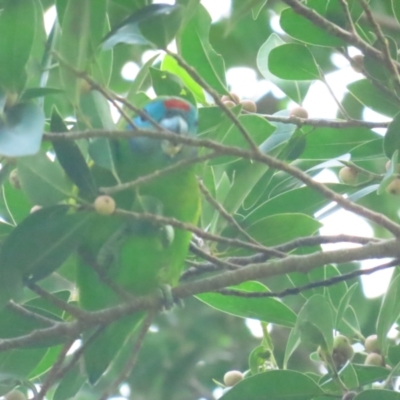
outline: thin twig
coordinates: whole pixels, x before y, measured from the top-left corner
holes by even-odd
[[[354,24],[349,7],[347,0],[339,0],[340,5],[341,5],[346,17],[349,29],[352,34],[355,35],[357,34]]]
[[[384,227],[396,236],[400,236],[400,226],[382,214],[378,213],[352,202],[346,198],[332,190],[322,183],[318,182],[298,168],[286,163],[266,154],[261,153],[260,151],[254,152],[237,147],[231,146],[226,146],[208,139],[199,139],[167,132],[144,131],[130,132],[118,132],[122,137],[139,136],[146,136],[158,138],[169,138],[177,142],[195,146],[203,146],[225,155],[232,155],[263,163],[273,168],[286,172],[320,193],[326,198],[336,202],[345,209],[368,219]],[[73,136],[76,138],[89,137],[88,133],[82,132],[68,135]],[[96,134],[107,136],[110,131],[96,131]],[[54,137],[54,134],[49,137]]]
[[[75,338],[70,340],[64,345],[59,354],[55,362],[50,370],[47,374],[44,382],[41,387],[40,391],[36,396],[35,400],[43,400],[47,392],[55,382],[57,380],[58,374],[66,357],[67,353],[71,347],[75,340]]]
[[[121,191],[135,188],[137,186],[147,183],[152,180],[163,176],[175,171],[196,163],[203,162],[208,160],[219,156],[219,154],[215,152],[212,152],[207,154],[189,159],[180,160],[172,165],[167,167],[160,170],[157,170],[152,173],[142,176],[133,181],[124,183],[110,187],[101,187],[99,191],[106,194],[112,194]]]
[[[399,240],[390,239],[360,247],[349,249],[334,250],[303,255],[292,255],[282,259],[274,259],[264,264],[251,265],[232,271],[225,271],[217,275],[182,284],[172,289],[173,299],[183,299],[197,294],[215,291],[229,286],[233,286],[248,280],[255,280],[279,276],[295,272],[303,274],[307,274],[311,271],[324,265],[335,263],[343,263],[366,260],[367,259],[400,258],[400,244]],[[83,331],[95,326],[106,325],[126,316],[138,311],[157,309],[163,304],[159,296],[140,296],[130,303],[126,303],[110,308],[87,313],[85,319],[68,322],[57,323],[49,328],[35,330],[29,334],[14,338],[0,340],[0,351],[34,345],[45,340],[63,337],[75,338]]]
[[[12,300],[10,300],[6,307],[18,313],[23,316],[33,319],[45,325],[50,326],[55,325],[56,321],[46,317],[42,315],[32,311],[27,308],[26,307],[16,303]]]
[[[27,282],[27,287],[35,293],[44,299],[48,300],[52,304],[58,308],[66,312],[72,316],[78,319],[83,319],[87,317],[87,313],[79,308],[65,302],[54,295],[33,282]]]
[[[134,368],[136,364],[139,352],[143,344],[145,338],[151,325],[151,323],[156,313],[156,310],[150,310],[148,313],[141,326],[141,328],[135,341],[132,349],[131,354],[128,360],[122,369],[120,373],[113,383],[107,387],[107,388],[99,399],[100,400],[107,400],[117,389],[126,379],[128,379]]]
[[[198,73],[195,68],[186,63],[186,61],[178,54],[177,54],[167,49],[165,51],[172,57],[177,61],[178,65],[184,69],[192,78],[196,82],[212,96],[215,102],[228,117],[238,129],[249,145],[251,150],[258,153],[258,147],[254,141],[251,137],[247,130],[239,120],[234,114],[230,108],[229,108],[221,101],[220,94],[213,89]]]
[[[345,281],[361,276],[371,274],[378,271],[394,267],[399,265],[400,260],[397,259],[390,262],[374,267],[366,269],[362,269],[338,276],[333,277],[331,278],[310,283],[302,286],[290,288],[277,292],[248,292],[231,289],[221,289],[216,292],[223,295],[240,297],[251,298],[260,298],[275,297],[282,298],[291,295],[296,295],[308,290],[320,287],[328,287],[336,284]]]
[[[211,194],[200,179],[198,181],[200,189],[205,198],[210,205],[212,205],[215,209],[226,221],[234,226],[238,232],[248,239],[252,243],[258,246],[265,247],[264,245],[256,240],[249,234],[244,230],[231,214],[226,211],[222,204],[213,198]],[[270,249],[266,248],[266,250],[268,253]],[[283,252],[282,257],[286,256]]]
[[[376,21],[372,13],[370,8],[365,0],[360,0],[362,6],[364,10],[365,14],[373,29],[382,47],[382,51],[387,69],[389,70],[394,80],[394,84],[397,90],[400,90],[400,78],[397,67],[395,66],[394,61],[391,56],[389,47],[388,42],[383,33],[379,25]]]
[[[156,224],[163,225],[170,225],[174,227],[194,233],[201,238],[229,245],[236,247],[240,247],[259,252],[262,252],[281,257],[281,253],[271,248],[250,243],[237,239],[228,238],[207,232],[199,228],[192,224],[183,222],[174,218],[165,217],[161,215],[153,214],[145,212],[141,213],[120,209],[116,209],[113,214],[133,219],[149,221]]]

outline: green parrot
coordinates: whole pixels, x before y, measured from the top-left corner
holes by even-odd
[[[113,216],[98,216],[91,232],[93,233],[81,247],[79,251],[80,259],[77,270],[77,282],[80,306],[86,310],[97,310],[114,306],[124,301],[123,296],[111,287],[110,280],[123,291],[133,296],[146,295],[154,292],[162,285],[176,285],[182,272],[191,238],[190,232],[168,226],[160,227],[148,222],[128,220]],[[138,212],[145,211],[177,219],[186,223],[197,224],[200,214],[200,194],[196,177],[196,164],[192,165],[150,181],[135,190],[128,190],[118,193],[115,198],[118,207]],[[122,182],[127,182],[169,166],[181,160],[197,157],[197,148],[147,137],[139,137],[115,142],[115,158],[118,175]],[[89,382],[93,384],[101,377],[124,344],[127,338],[143,318],[145,313],[141,312],[123,318],[104,328],[87,346],[84,353],[84,359]],[[195,136],[197,128],[197,109],[183,99],[172,97],[164,97],[150,102],[144,108],[144,112],[164,128],[179,135]],[[140,128],[153,128],[152,124],[145,118],[139,116],[134,119],[134,124]],[[116,183],[109,179],[103,180],[106,175],[103,171],[100,185]],[[92,335],[93,331],[84,333],[84,342]]]

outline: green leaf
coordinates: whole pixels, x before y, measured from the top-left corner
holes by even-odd
[[[97,193],[95,183],[89,168],[78,146],[75,142],[66,140],[64,141],[56,141],[53,142],[53,146],[58,160],[70,179],[72,180],[79,189],[82,196],[91,200],[93,200]],[[55,108],[51,117],[50,130],[53,132],[67,132],[67,127]]]
[[[394,274],[391,281],[390,285],[383,299],[376,324],[378,338],[382,354],[386,354],[386,350],[388,343],[387,334],[395,321],[396,321],[400,314],[400,274]]]
[[[254,20],[256,20],[267,3],[268,0],[256,0],[256,3],[259,3],[252,6],[252,15]]]
[[[397,151],[400,152],[400,112],[394,118],[389,125],[385,135],[383,143],[383,147],[385,154],[388,158],[392,158],[393,154]]]
[[[246,208],[250,207],[261,196],[265,189],[266,185],[257,185],[261,179],[266,175],[266,181],[269,182],[275,172],[266,164],[249,160],[239,160],[231,165],[230,169],[234,175],[234,181],[228,194],[226,200],[223,204],[226,210],[232,213],[236,212],[246,199],[247,201]],[[259,147],[260,151],[274,157],[279,157],[291,137],[296,130],[296,126],[292,124],[284,124],[279,123],[270,125],[277,125],[275,132],[266,139]],[[247,200],[250,193],[252,195],[251,201]],[[256,194],[251,193],[253,189],[257,190]],[[280,113],[275,114],[279,115]]]
[[[39,97],[42,97],[47,95],[58,94],[64,93],[64,91],[60,89],[56,88],[46,87],[39,87],[37,88],[29,88],[25,90],[21,97],[21,100],[24,101]]]
[[[293,82],[280,79],[269,70],[269,56],[272,50],[285,43],[279,36],[274,33],[272,33],[264,44],[260,48],[257,55],[257,66],[264,78],[272,82],[279,88],[289,97],[298,104],[302,104],[303,101],[308,91],[311,82]]]
[[[347,363],[344,368],[339,371],[339,376],[344,386],[350,390],[352,389],[356,389],[360,386],[356,372],[352,364],[351,363]],[[341,395],[343,390],[341,386],[338,384],[337,380],[332,379],[328,373],[319,382],[322,388],[326,393]]]
[[[379,113],[390,116],[395,116],[399,111],[399,102],[396,98],[392,97],[386,92],[381,91],[368,80],[367,79],[363,79],[352,83],[347,86],[347,88],[353,95],[359,101],[366,106],[370,108]]]
[[[185,86],[192,92],[197,102],[201,104],[206,105],[207,104],[203,88],[188,74],[186,70],[179,66],[176,60],[172,57],[166,54],[162,61],[161,68],[162,71],[167,71],[174,74],[180,78]]]
[[[391,88],[393,86],[392,81],[392,73],[386,68],[382,68],[382,62],[366,54],[363,60],[363,65],[369,77],[378,80],[382,82],[384,86]],[[389,53],[392,59],[395,61],[397,60],[397,53],[398,51],[396,42],[390,36],[385,36],[386,43],[389,49]],[[382,52],[383,51],[383,47],[380,40],[375,40],[374,47],[378,50]]]
[[[180,4],[175,5],[161,4],[153,4],[144,7],[128,17],[118,25],[104,38],[103,45],[103,49],[109,49],[120,43],[134,44],[137,45],[152,44],[159,48],[165,48],[172,41],[180,27],[183,16],[183,8]]]
[[[279,300],[272,298],[259,298],[227,296],[216,293],[206,293],[195,296],[201,301],[218,310],[237,316],[244,318],[251,318],[288,327],[293,327],[296,321],[296,316],[293,311]],[[257,287],[250,290],[245,286],[231,287],[230,289],[240,290],[244,292],[261,292],[268,291],[267,287],[256,281]]]
[[[225,68],[222,57],[215,52],[209,41],[209,32],[211,24],[211,19],[207,12],[201,4],[199,4],[194,15],[187,23],[182,32],[177,39],[179,48],[183,57],[188,64],[195,68],[197,73],[215,90],[219,93],[226,93]]]
[[[266,246],[274,246],[301,237],[312,235],[323,225],[313,218],[304,214],[294,213],[289,213],[287,214],[277,214],[265,217],[245,227],[247,233]]]
[[[47,350],[46,348],[39,348],[41,349],[17,350],[13,350],[2,352],[0,354],[0,396],[4,395],[14,388],[18,383],[20,381],[26,380],[32,370],[33,370],[43,357]]]
[[[319,27],[309,20],[295,12],[292,8],[288,8],[282,11],[280,19],[280,26],[286,33],[295,38],[306,43],[323,46],[336,47],[344,46],[345,44],[343,40],[331,35],[325,30]],[[307,7],[312,9],[319,14],[326,17],[328,3],[320,0],[309,0],[307,3]]]
[[[400,23],[400,3],[396,0],[392,0],[391,3],[392,3],[392,7],[393,13],[395,16],[398,22]]]
[[[62,19],[62,32],[61,39],[59,44],[60,48],[60,55],[65,62],[70,66],[79,71],[85,70],[88,58],[88,51],[90,31],[90,0],[82,0],[78,2],[72,0],[68,0]],[[80,90],[80,79],[66,65],[60,64],[60,74],[63,85],[69,99],[74,105],[78,105]]]
[[[71,183],[67,181],[63,170],[57,160],[52,162],[43,151],[33,156],[19,158],[17,163],[18,167],[18,175],[22,188],[31,202],[35,205],[47,206],[56,204],[66,199],[72,195],[72,187]]]
[[[400,393],[389,390],[377,389],[369,389],[364,391],[363,391],[356,396],[354,400],[378,400],[376,399],[383,400],[400,400]]]
[[[242,381],[237,384],[223,395],[220,400],[241,400],[245,399],[258,400],[264,400],[268,398],[275,400],[308,400],[324,394],[323,390],[310,378],[306,375],[295,371],[285,370],[274,370],[257,374],[253,376],[247,377]]]
[[[69,213],[70,208],[66,206],[55,206],[39,210],[30,215],[19,225],[15,228],[5,241],[0,252],[0,306],[3,307],[9,299],[17,297],[24,279],[38,280],[48,275],[61,265],[80,243],[91,221],[92,213],[81,212]]]
[[[45,120],[43,112],[38,106],[30,103],[20,103],[6,110],[4,115],[0,117],[0,154],[10,157],[17,157],[35,154],[40,148],[44,127]]]
[[[328,127],[320,127],[312,130],[307,136],[307,145],[301,157],[304,159],[315,159],[325,161],[353,151],[356,147],[373,141],[380,137],[374,132],[366,128],[352,128],[336,129]]]
[[[343,318],[345,312],[347,308],[354,293],[358,287],[359,283],[354,283],[347,291],[340,301],[336,316],[335,323],[335,327],[337,330],[340,323],[340,322]]]
[[[381,381],[385,380],[391,371],[384,367],[373,366],[369,366],[357,364],[353,364],[354,369],[357,374],[357,378],[360,386],[371,384],[375,382]]]
[[[398,172],[398,155],[399,151],[398,148],[397,148],[392,155],[390,163],[385,175],[382,180],[377,191],[377,194],[380,195],[384,193],[389,185],[393,180],[397,178]],[[398,146],[394,146],[395,149]],[[392,149],[388,149],[389,152]],[[387,136],[388,135],[386,135],[385,140]],[[392,137],[393,139],[393,134]]]
[[[268,59],[268,65],[269,71],[279,78],[289,80],[311,80],[318,79],[320,75],[315,59],[307,47],[303,45],[292,43],[288,44],[284,44],[275,48],[270,51]]]
[[[319,345],[325,348],[330,353],[332,353],[333,345],[333,332],[334,324],[332,308],[327,300],[322,295],[313,295],[304,305],[298,315],[297,322],[295,330],[300,333],[300,335],[302,342],[310,343],[315,346]]]
[[[183,84],[180,78],[175,75],[171,73],[154,68],[150,68],[150,74],[152,81],[154,90],[157,96],[177,96],[182,98],[193,104],[197,104],[193,95]]]
[[[266,216],[281,213],[300,213],[312,216],[331,201],[321,194],[310,187],[305,186],[303,187],[285,191],[282,193],[269,199],[253,210],[247,215],[243,221],[243,225],[247,226],[258,221]],[[345,193],[348,189],[347,185],[335,184],[328,184],[329,187],[339,193]]]
[[[78,363],[73,368],[68,371],[63,377],[54,394],[53,400],[66,400],[70,399],[74,397],[85,382],[86,378],[84,374],[82,374],[81,367]]]
[[[16,189],[11,186],[9,182],[3,184],[2,190],[2,194],[4,202],[10,218],[6,220],[13,225],[20,223],[29,213],[32,206],[24,192],[20,189]]]
[[[34,0],[5,0],[2,5],[3,10],[0,16],[0,61],[0,87],[6,91],[15,92],[21,92],[25,84],[26,78],[25,67],[29,58],[35,36],[36,16],[34,4]]]

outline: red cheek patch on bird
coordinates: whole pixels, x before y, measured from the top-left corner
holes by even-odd
[[[190,106],[189,104],[178,99],[168,99],[164,101],[164,103],[166,108],[171,108],[180,109],[185,111],[189,111],[190,110]]]

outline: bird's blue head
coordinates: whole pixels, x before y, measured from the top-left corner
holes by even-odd
[[[159,98],[148,103],[143,110],[150,118],[164,128],[179,135],[195,136],[197,130],[198,120],[197,109],[188,102],[180,98],[174,97],[167,97],[163,98]],[[173,162],[182,159],[196,156],[196,148],[178,143],[174,143],[170,141],[153,139],[146,137],[138,137],[130,139],[130,145],[131,149],[134,153],[149,154],[149,156],[161,152],[168,162]],[[147,129],[157,129],[144,116],[137,116],[133,121],[138,128]]]

